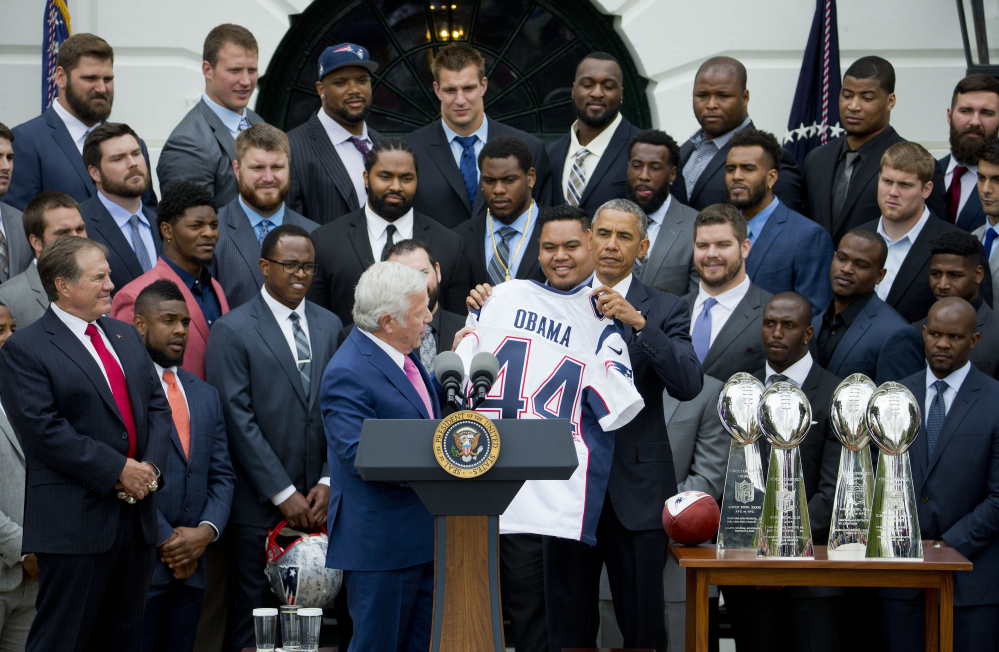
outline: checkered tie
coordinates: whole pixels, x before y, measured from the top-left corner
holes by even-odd
[[[931,403],[927,419],[927,440],[928,460],[932,460],[935,447],[943,425],[946,415],[946,406],[944,395],[949,385],[944,380],[937,380],[933,384],[936,393]]]
[[[237,129],[240,133],[251,126],[245,114],[241,119]]]
[[[310,396],[311,382],[311,350],[305,334],[300,324],[300,317],[297,312],[293,312],[288,316],[292,321],[292,326],[297,354],[297,366],[300,372],[304,392],[306,396]]]
[[[419,350],[419,357],[421,362],[424,366],[428,373],[433,373],[436,356],[437,347],[432,328],[428,325],[426,332],[421,342]]]
[[[510,240],[516,232],[514,228],[505,226],[499,229],[498,234],[501,238],[500,242],[496,243],[496,250],[488,268],[490,276],[495,284],[503,283],[506,279],[509,269]]]
[[[135,253],[143,272],[147,272],[153,267],[147,250],[141,237],[139,226],[139,219],[138,215],[131,215],[129,222],[131,226],[132,244]]]
[[[592,153],[584,147],[576,155],[570,173],[569,178],[567,203],[577,208],[586,184],[586,176],[582,166],[583,161]]]
[[[271,228],[272,224],[269,220],[265,219],[259,223],[260,231],[258,238],[258,240],[262,248],[265,237]]]

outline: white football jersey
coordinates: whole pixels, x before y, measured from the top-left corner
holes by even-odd
[[[532,280],[512,280],[496,286],[481,311],[471,311],[466,324],[476,329],[466,336],[457,349],[468,371],[473,355],[485,351],[495,354],[501,366],[495,384],[478,411],[494,419],[537,419],[562,418],[570,420],[579,466],[567,481],[527,481],[499,521],[501,533],[532,533],[575,539],[594,544],[597,521],[602,507],[614,451],[614,430],[630,422],[644,407],[644,401],[635,388],[630,359],[620,322],[600,314],[588,286],[568,294]]]

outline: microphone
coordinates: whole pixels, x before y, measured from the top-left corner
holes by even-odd
[[[465,380],[464,366],[460,356],[453,352],[445,351],[438,355],[434,364],[434,371],[435,375],[445,391],[447,403],[456,410],[461,410],[464,397],[461,390]]]
[[[470,378],[472,383],[475,399],[475,406],[477,406],[485,400],[488,393],[495,381],[499,371],[499,362],[495,355],[487,352],[482,352],[475,355],[471,362]]]

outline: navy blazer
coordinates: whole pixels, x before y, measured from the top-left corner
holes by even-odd
[[[433,519],[412,488],[383,482],[367,482],[360,477],[354,465],[363,422],[368,419],[439,419],[442,414],[435,389],[416,352],[410,352],[409,358],[414,361],[426,386],[434,413],[429,415],[423,401],[401,368],[365,334],[355,328],[330,362],[323,376],[320,402],[327,440],[331,487],[327,525],[329,536],[327,567],[359,571],[380,571],[401,569],[432,561],[434,548]]]
[[[783,292],[794,291],[808,299],[814,312],[821,312],[833,298],[829,274],[834,251],[831,237],[822,227],[780,202],[768,220],[752,247],[746,262],[746,271],[753,284],[774,295]]]
[[[185,456],[176,428],[172,428],[164,473],[167,480],[165,487],[157,493],[158,529],[158,544],[162,545],[173,533],[175,527],[195,528],[203,521],[209,521],[221,535],[227,523],[234,489],[235,475],[229,454],[225,422],[218,393],[213,387],[184,369],[177,369],[177,379],[182,385],[187,401],[190,423],[190,456]],[[203,554],[193,575],[183,581],[186,585],[201,589],[206,588],[206,562]],[[173,573],[158,556],[153,572],[152,585],[162,585],[172,581]]]
[[[24,552],[86,555],[101,554],[112,549],[123,509],[114,487],[125,464],[130,440],[110,387],[98,363],[49,306],[42,318],[11,336],[0,351],[0,392],[10,420],[19,436],[25,453],[27,476],[22,548]],[[159,471],[163,489],[170,485],[164,472],[172,422],[171,412],[159,378],[141,337],[132,325],[106,317],[97,319],[121,364],[128,387],[136,434],[135,460],[151,462]],[[131,507],[138,512],[142,542],[149,546],[158,543],[156,493]]]
[[[863,373],[879,385],[888,381],[898,381],[914,373],[924,365],[923,342],[921,337],[903,317],[873,294],[869,301],[845,333],[828,365],[828,371],[841,378],[854,373]],[[824,311],[815,315],[812,323],[814,335],[810,346],[813,356],[817,356],[817,341],[822,328]]]
[[[85,223],[88,238],[106,246],[109,251],[107,260],[111,270],[110,274],[113,285],[112,297],[123,287],[144,273],[136,255],[121,229],[96,194],[92,198],[80,204],[80,211]],[[157,222],[156,210],[143,203],[142,210],[150,224],[156,252],[149,252],[151,266],[155,266],[158,258],[162,253],[161,237]]]
[[[970,232],[985,224],[986,219],[978,192],[977,184],[975,184],[970,195],[964,206],[960,211],[957,217],[956,226]],[[950,164],[952,154],[949,154],[938,160],[940,170],[945,174]]]
[[[21,210],[40,192],[48,190],[64,192],[80,203],[96,196],[97,190],[83,161],[82,156],[64,123],[51,105],[40,115],[12,129],[16,139],[11,144],[16,156],[16,168],[11,180],[8,192],[4,196],[5,202]],[[156,209],[157,199],[151,184],[142,197],[143,205]],[[149,171],[152,175],[148,152],[144,141],[140,139],[139,143]]]
[[[908,451],[922,539],[943,540],[975,564],[973,571],[954,573],[954,603],[956,607],[999,603],[999,498],[999,419],[995,407],[999,402],[999,382],[984,375],[973,364],[944,421],[932,458],[928,459],[925,406],[927,372],[926,368],[901,381],[914,395],[922,415],[919,434]],[[920,589],[881,589],[882,594],[900,598],[915,598]]]
[[[589,215],[593,216],[598,208],[609,200],[627,197],[628,156],[627,147],[628,143],[640,130],[622,116],[622,120],[618,125],[596,167],[591,173],[584,188],[579,206]],[[564,188],[565,184],[563,173],[571,142],[571,135],[567,133],[556,141],[547,146],[547,152],[552,168],[553,196],[553,205],[566,203]]]

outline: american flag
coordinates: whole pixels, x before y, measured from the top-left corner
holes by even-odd
[[[58,90],[55,80],[56,62],[60,45],[70,36],[70,16],[66,0],[46,0],[43,31],[42,102],[42,112],[46,110],[56,98],[58,94]]]

